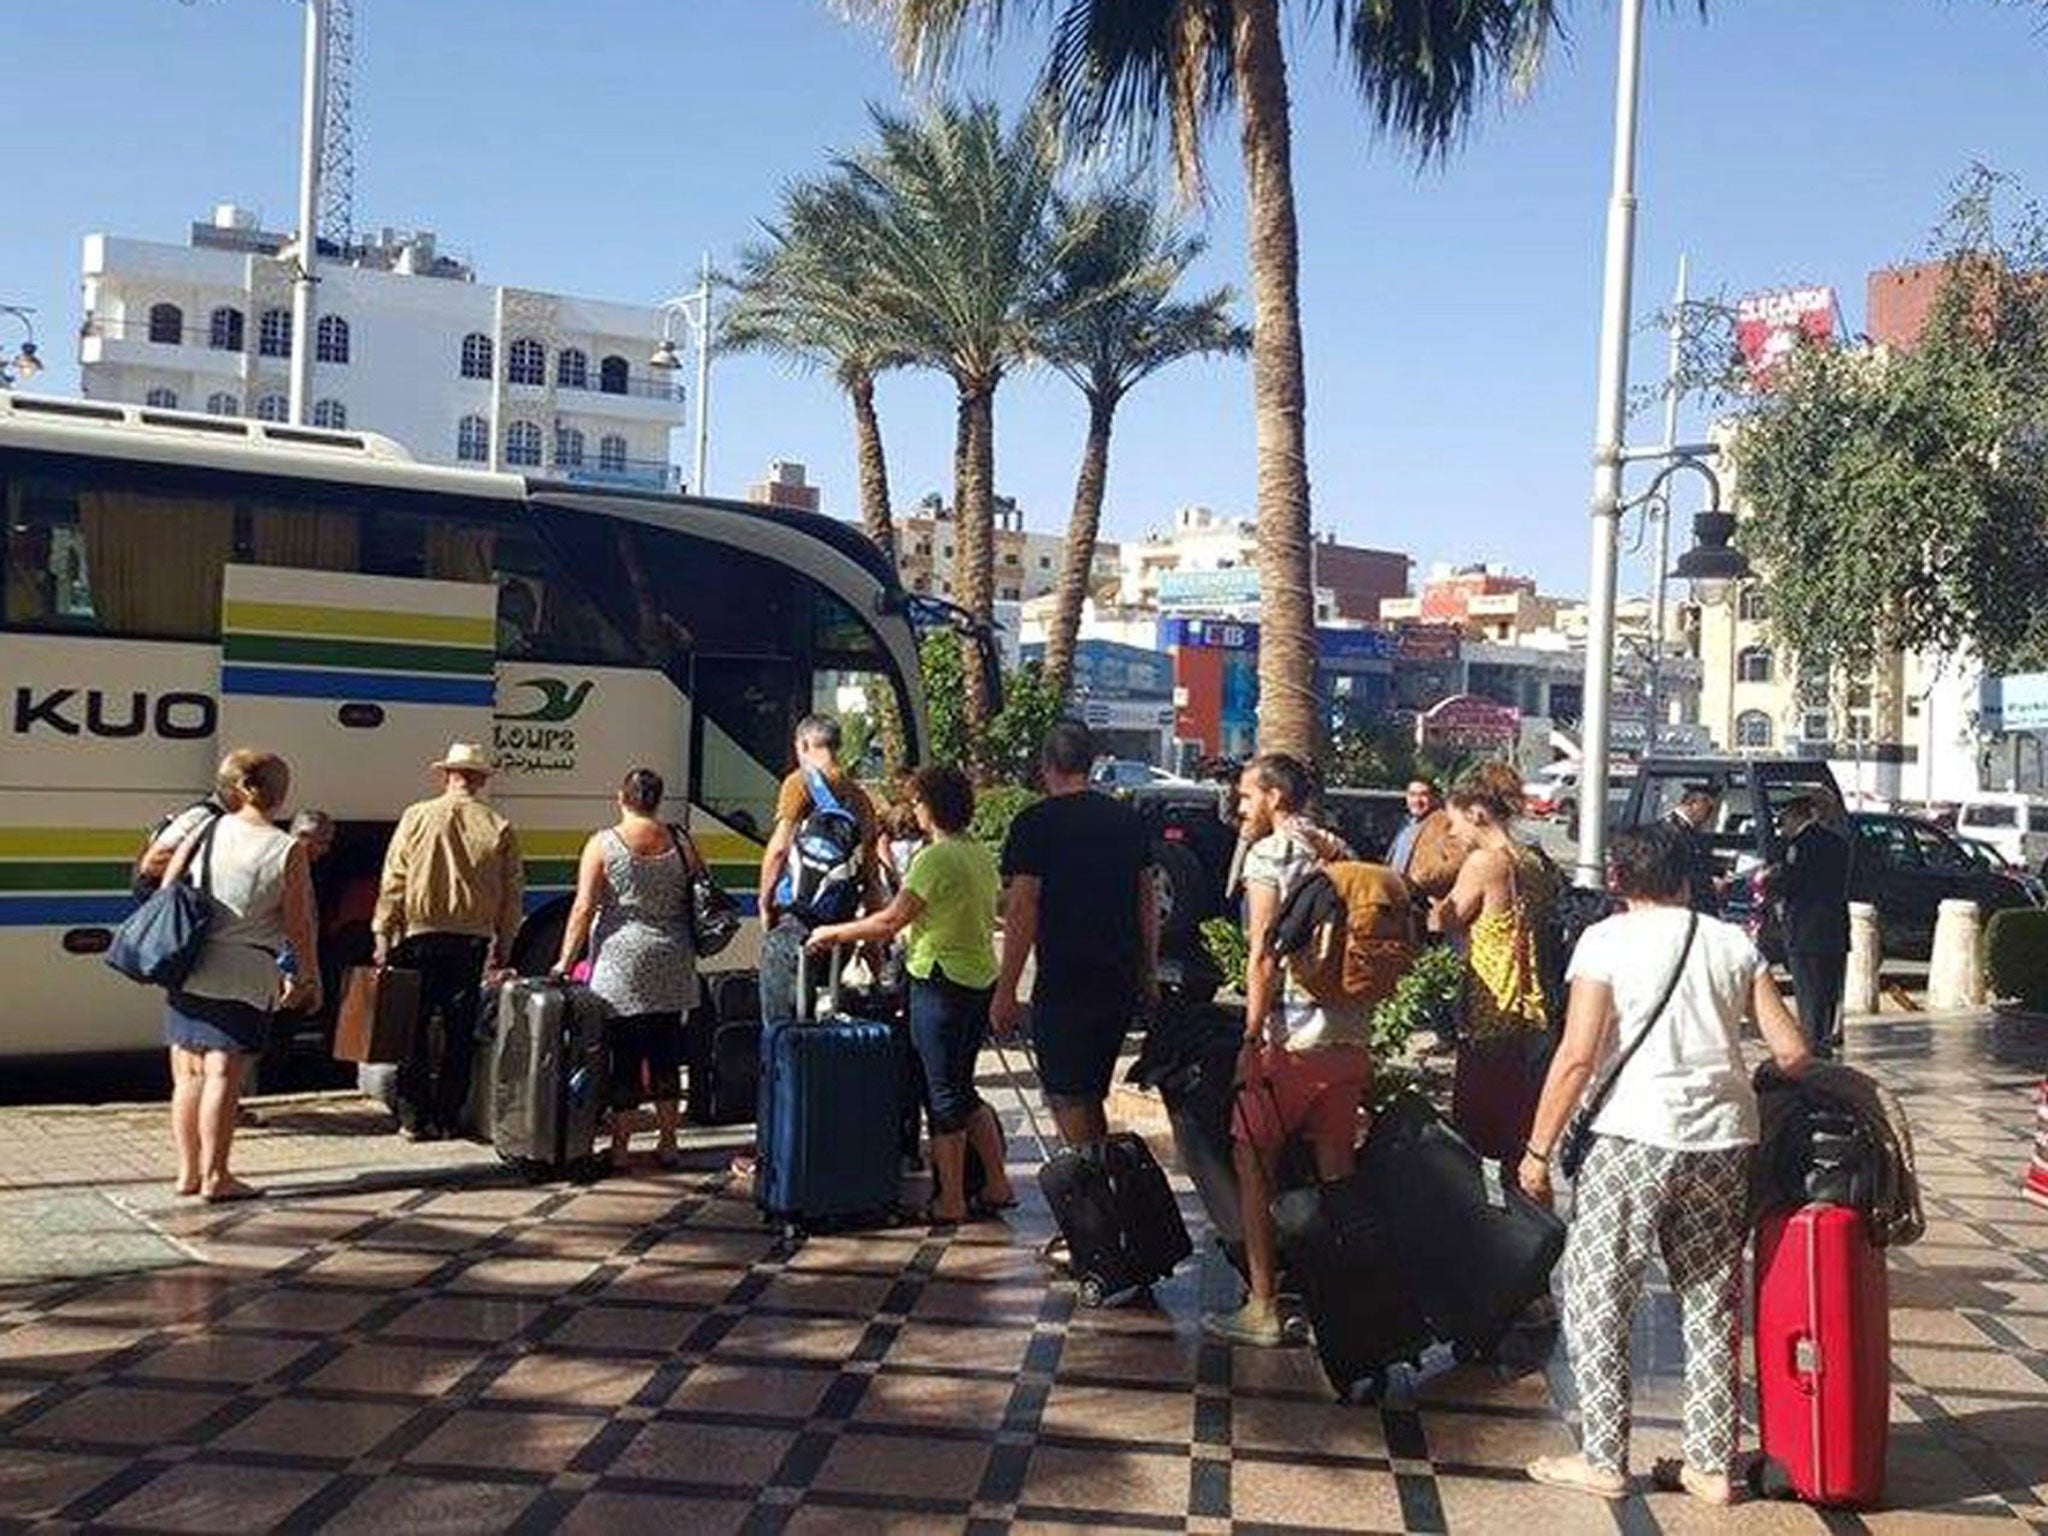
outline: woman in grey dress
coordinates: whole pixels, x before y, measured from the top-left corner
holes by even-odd
[[[657,1128],[656,1160],[662,1167],[676,1167],[683,1015],[696,1005],[698,984],[689,918],[689,880],[702,861],[687,834],[658,817],[665,786],[659,773],[637,767],[626,775],[618,794],[619,821],[588,839],[581,856],[577,891],[553,974],[566,975],[588,942],[593,948],[590,989],[610,1009],[612,1134],[611,1157],[614,1167],[625,1164],[640,1104],[654,1100]]]

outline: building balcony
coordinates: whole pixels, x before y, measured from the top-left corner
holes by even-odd
[[[172,369],[236,380],[243,374],[243,350],[214,347],[207,327],[154,328],[147,319],[113,320],[88,316],[79,332],[80,362],[85,365],[105,364]],[[279,368],[289,363],[287,358],[276,358]]]
[[[557,383],[555,398],[557,410],[645,421],[671,421],[680,419],[684,393],[682,385],[664,378],[644,376],[612,381],[612,387],[603,388],[594,372],[586,385],[579,386]]]
[[[553,477],[570,482],[604,487],[662,492],[677,492],[683,488],[681,467],[662,460],[627,459],[610,461],[603,464],[555,465],[552,470]]]

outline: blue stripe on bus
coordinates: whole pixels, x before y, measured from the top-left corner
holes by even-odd
[[[40,927],[115,926],[125,919],[136,905],[132,896],[124,893],[104,895],[23,895],[0,896],[0,927]]]
[[[439,676],[407,675],[242,666],[227,666],[222,669],[222,692],[227,695],[398,703],[446,704],[491,707],[495,701],[495,680]]]

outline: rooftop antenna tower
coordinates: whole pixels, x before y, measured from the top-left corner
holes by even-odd
[[[320,85],[319,202],[317,226],[320,237],[345,253],[353,244],[354,171],[352,92],[354,0],[324,0],[325,15],[324,64]],[[304,0],[310,6],[322,5],[323,0]]]

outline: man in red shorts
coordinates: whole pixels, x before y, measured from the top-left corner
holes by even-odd
[[[1242,872],[1248,942],[1246,1036],[1238,1074],[1240,1087],[1233,1119],[1233,1155],[1240,1186],[1249,1286],[1247,1301],[1234,1312],[1204,1314],[1205,1331],[1236,1344],[1279,1345],[1287,1335],[1277,1304],[1278,1252],[1269,1206],[1274,1192],[1270,1176],[1288,1139],[1299,1135],[1311,1146],[1319,1177],[1327,1181],[1347,1177],[1353,1168],[1360,1104],[1369,1078],[1369,1007],[1319,1003],[1293,982],[1269,947],[1270,930],[1287,894],[1331,852],[1328,837],[1302,820],[1312,783],[1304,764],[1282,753],[1256,757],[1239,779],[1241,837],[1250,840]]]

